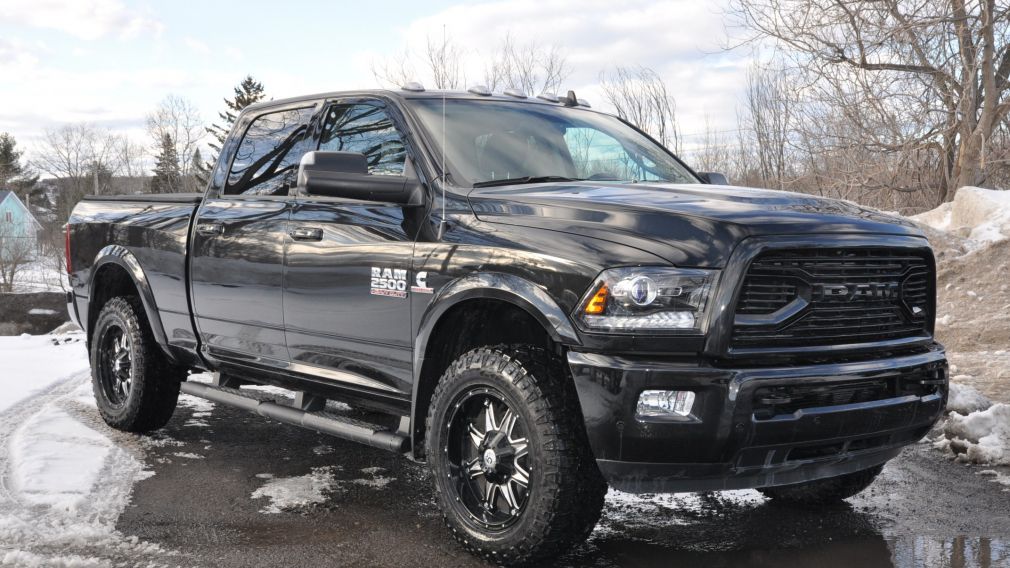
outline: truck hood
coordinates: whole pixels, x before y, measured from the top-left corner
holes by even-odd
[[[616,242],[649,251],[679,266],[723,267],[734,247],[746,237],[761,236],[836,233],[842,242],[846,234],[924,235],[910,221],[846,202],[796,193],[748,188],[694,184],[615,183],[568,182],[474,189],[468,196],[477,219],[485,222],[539,227]]]

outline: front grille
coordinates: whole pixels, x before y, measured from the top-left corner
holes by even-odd
[[[752,399],[752,410],[756,419],[765,419],[784,414],[790,414],[803,409],[835,406],[875,401],[911,395],[920,397],[936,393],[946,380],[946,372],[941,365],[931,365],[916,368],[906,372],[887,375],[876,378],[847,381],[810,382],[762,387],[755,389]]]
[[[758,256],[751,264],[745,277],[736,307],[732,341],[733,347],[809,347],[864,343],[925,335],[932,317],[933,303],[933,265],[928,254],[901,249],[875,248],[807,249],[769,251]]]

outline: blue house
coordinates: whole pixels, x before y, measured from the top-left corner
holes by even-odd
[[[27,207],[14,192],[7,190],[0,190],[0,259],[8,259],[12,255],[23,256],[27,250],[33,257],[38,249],[38,236],[41,226]]]

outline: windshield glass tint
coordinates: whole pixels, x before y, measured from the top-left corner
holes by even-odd
[[[576,108],[542,104],[447,99],[445,115],[447,156],[447,167],[454,183],[463,186],[516,178],[552,176],[583,180],[612,181],[666,181],[680,183],[699,183],[686,169],[661,147],[612,116]],[[411,104],[440,152],[442,140],[442,99],[412,99]]]

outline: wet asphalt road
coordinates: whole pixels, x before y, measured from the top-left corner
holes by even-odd
[[[179,554],[165,560],[184,566],[235,567],[264,566],[485,566],[456,547],[442,524],[424,468],[399,456],[287,426],[220,405],[193,418],[194,408],[180,407],[170,425],[148,445],[147,462],[157,475],[136,484],[132,503],[120,518],[118,530]],[[610,493],[601,523],[588,541],[552,565],[556,566],[871,567],[883,566],[978,567],[1010,567],[1010,492],[977,473],[983,469],[949,462],[923,443],[906,450],[865,493],[829,510],[806,510],[771,504],[751,490],[725,493],[640,496]],[[261,513],[271,500],[251,497],[272,476],[276,478],[303,476],[322,466],[333,472],[338,484],[323,502],[273,514]],[[367,480],[395,478],[384,486]]]

